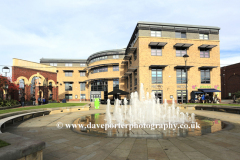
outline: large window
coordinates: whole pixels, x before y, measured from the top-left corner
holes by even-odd
[[[158,98],[159,99],[159,103],[163,103],[163,91],[161,90],[152,90],[152,92],[154,92],[156,100],[156,102]]]
[[[84,63],[80,63],[80,67],[85,67],[87,65]]]
[[[86,99],[86,98],[85,94],[81,94],[80,97],[82,99]]]
[[[80,83],[80,87],[81,91],[85,91],[85,83]]]
[[[154,56],[162,56],[162,47],[154,46],[152,46],[151,49],[151,55]]]
[[[86,75],[86,72],[80,72],[80,76],[83,77],[87,76]]]
[[[90,63],[101,60],[103,60],[107,59],[107,56],[100,56],[102,57],[95,58],[90,61]]]
[[[137,71],[135,71],[134,74],[134,84],[136,87],[137,83]]]
[[[108,91],[108,81],[106,80],[96,80],[98,81],[93,81],[91,84],[91,91]]]
[[[65,66],[70,67],[72,67],[72,63],[65,63]]]
[[[106,72],[108,71],[108,67],[106,65],[105,67],[101,67],[93,69],[94,70],[90,73]]]
[[[209,40],[207,39],[209,39],[209,35],[207,34],[199,34],[199,39]]]
[[[206,70],[201,70],[201,83],[204,84],[210,84],[210,70],[208,69]]]
[[[113,59],[118,59],[119,57],[119,55],[113,55]]]
[[[183,57],[183,55],[187,54],[187,52],[186,48],[178,48],[177,46],[176,51],[176,56],[179,57]]]
[[[57,63],[50,63],[50,66],[57,66]]]
[[[72,85],[74,85],[70,82],[66,82],[68,83],[65,83],[65,91],[72,91]]]
[[[137,58],[137,51],[135,50],[133,54],[134,56],[134,60],[138,59]]]
[[[119,66],[117,65],[115,66],[113,66],[113,71],[119,71]]]
[[[152,84],[157,84],[162,83],[162,69],[153,69],[151,70],[152,74]]]
[[[68,77],[72,77],[72,73],[74,72],[65,72],[65,76]]]
[[[177,93],[177,102],[183,104],[181,103],[186,103],[187,97],[186,90],[178,90]]]
[[[72,94],[65,94],[65,99],[72,99]]]
[[[182,84],[186,83],[186,74],[185,69],[178,69],[176,70],[177,74],[177,84]]]
[[[119,79],[113,79],[113,90],[119,89]]]
[[[130,58],[129,61],[130,67],[132,64],[132,58]]]
[[[178,38],[186,38],[186,32],[175,32],[175,37]]]
[[[161,31],[151,31],[151,36],[154,37],[161,37]]]
[[[209,50],[207,49],[200,49],[200,58],[209,58],[210,57]]]

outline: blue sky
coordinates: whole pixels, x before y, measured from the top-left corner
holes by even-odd
[[[239,6],[240,8],[240,1],[234,0],[229,1],[223,0],[167,0],[169,1],[153,0],[144,1],[138,0],[127,1],[103,0],[24,0],[19,1],[15,0],[0,0],[0,70],[3,65],[12,66],[12,58],[18,58],[36,62],[39,62],[41,57],[48,58],[70,58],[85,59],[91,54],[103,50],[121,48],[125,48],[127,45],[137,22],[142,21],[172,23],[200,25],[217,26],[221,28],[220,32],[221,66],[240,62],[240,23],[239,19],[240,15]]]

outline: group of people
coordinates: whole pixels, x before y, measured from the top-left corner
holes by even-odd
[[[46,102],[45,98],[38,98],[38,105],[45,104]],[[25,100],[24,96],[22,96],[19,101],[21,104],[23,108],[25,104]],[[35,97],[31,98],[31,99],[33,103],[33,105],[36,105],[36,98]]]
[[[44,103],[46,102],[45,98],[40,98],[39,96],[38,101],[38,105],[46,104]]]
[[[218,99],[217,95],[213,96],[209,96],[209,94],[205,93],[207,94],[202,94],[196,95],[197,98],[196,103],[219,103],[219,99]]]

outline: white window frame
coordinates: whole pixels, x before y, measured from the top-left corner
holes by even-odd
[[[151,37],[162,37],[161,31],[151,31]]]
[[[113,59],[119,59],[119,55],[113,55]]]
[[[209,34],[199,34],[199,39],[208,40],[209,40]]]
[[[72,63],[65,63],[65,66],[68,67],[72,67]]]
[[[57,63],[50,63],[50,66],[57,66]]]

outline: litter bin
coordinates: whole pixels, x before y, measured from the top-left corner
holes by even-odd
[[[99,98],[94,98],[94,105],[95,109],[99,109],[99,107],[100,103]]]

